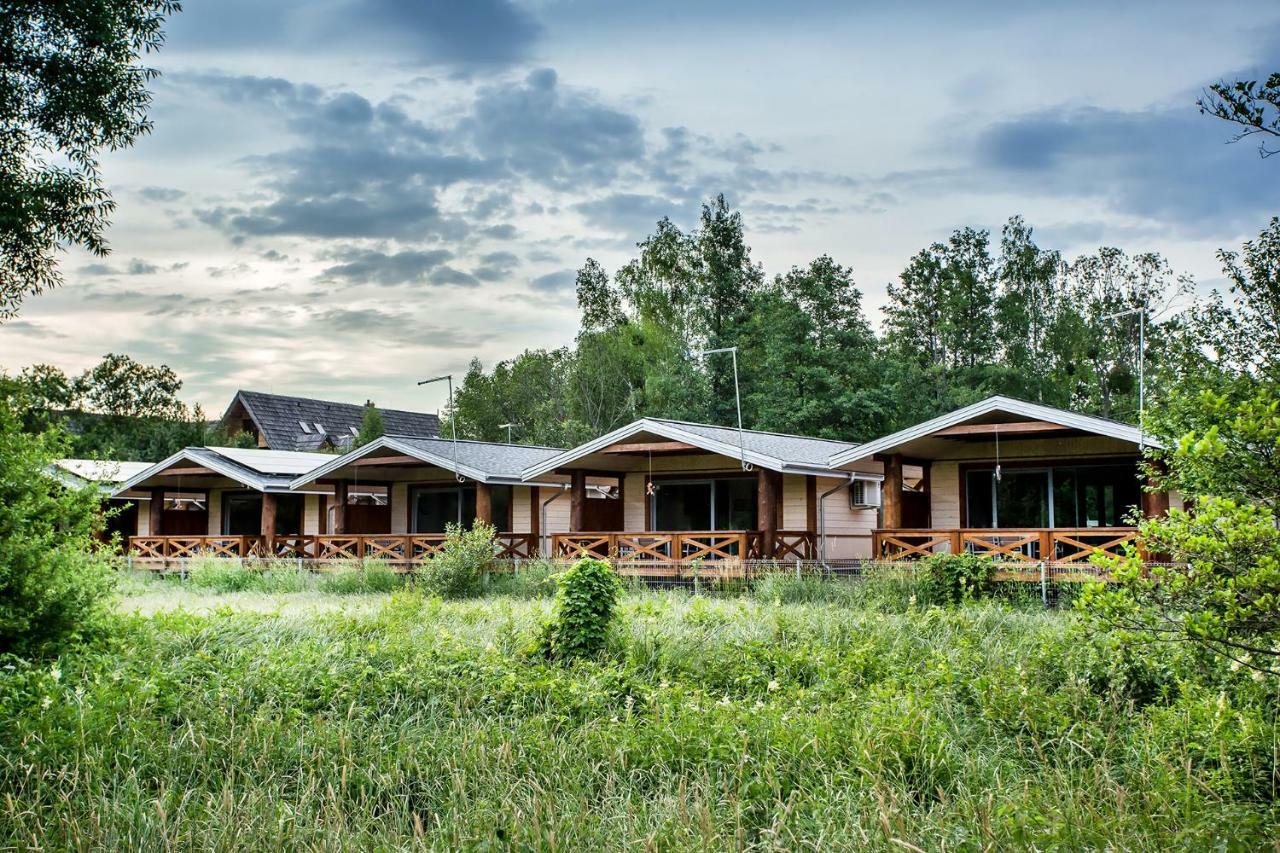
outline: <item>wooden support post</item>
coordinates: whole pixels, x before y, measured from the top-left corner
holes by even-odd
[[[263,493],[260,530],[260,534],[267,543],[267,551],[271,554],[271,540],[275,537],[277,501],[276,496],[271,493]]]
[[[533,544],[533,550],[530,556],[536,556],[541,548],[541,510],[540,489],[536,485],[528,488],[529,500],[530,533]]]
[[[805,476],[806,490],[806,531],[816,535],[818,528],[818,510],[817,477]]]
[[[1167,491],[1147,491],[1155,485],[1152,479],[1148,478],[1144,486],[1141,499],[1141,503],[1143,515],[1148,518],[1156,518],[1167,514],[1169,507],[1169,496]]]
[[[346,512],[348,497],[348,483],[344,480],[334,483],[334,495],[333,499],[334,513],[332,534],[346,534]]]
[[[901,454],[891,454],[883,458],[885,473],[882,502],[883,512],[883,527],[889,529],[900,529],[902,525],[902,501],[903,483],[902,458]]]
[[[586,473],[582,470],[573,470],[571,474],[571,501],[570,528],[571,532],[580,532],[584,529],[586,506]]]
[[[163,522],[164,496],[165,492],[164,488],[152,488],[151,493],[151,498],[148,509],[149,515],[149,535],[154,536],[164,535]]]
[[[476,521],[482,523],[494,525],[492,506],[492,493],[490,484],[480,482],[476,482]]]
[[[758,470],[757,505],[757,519],[761,534],[761,559],[772,559],[775,554],[778,504],[777,479],[772,471],[760,467]]]

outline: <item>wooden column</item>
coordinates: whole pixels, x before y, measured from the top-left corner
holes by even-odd
[[[883,457],[885,478],[883,485],[882,507],[883,511],[883,527],[890,529],[902,528],[902,501],[903,483],[902,458],[901,454],[891,454]]]
[[[488,524],[494,524],[492,506],[492,493],[490,484],[480,482],[476,482],[476,521]]]
[[[770,560],[775,554],[778,509],[777,478],[772,471],[760,467],[758,471],[757,506],[758,524],[761,534],[761,558]]]
[[[1155,518],[1167,514],[1170,505],[1168,492],[1164,490],[1152,491],[1148,490],[1156,487],[1153,478],[1148,478],[1142,491],[1141,504],[1143,515],[1148,518]]]
[[[530,516],[529,529],[533,544],[533,551],[535,555],[541,550],[541,505],[540,490],[538,486],[533,486],[528,489],[530,507],[529,508]]]
[[[273,493],[263,493],[260,530],[260,535],[269,541],[275,537],[277,500]]]
[[[346,534],[346,512],[348,496],[348,484],[346,480],[335,482],[333,502],[334,512],[332,534]]]
[[[149,534],[153,536],[164,535],[163,524],[163,513],[165,488],[152,488],[151,493],[151,498],[148,509],[149,515]]]
[[[586,498],[586,472],[581,470],[576,470],[571,473],[571,499],[570,532],[582,532],[585,524]]]

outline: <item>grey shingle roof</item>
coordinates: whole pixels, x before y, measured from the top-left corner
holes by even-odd
[[[365,407],[361,405],[241,390],[228,408],[229,413],[237,399],[241,402],[263,435],[269,448],[281,450],[312,450],[322,446],[326,434],[333,446],[342,447],[350,443],[353,428],[358,431],[362,423]],[[379,408],[386,432],[423,436],[437,435],[439,431],[438,417],[433,414]],[[323,427],[323,436],[316,427],[316,423]],[[299,422],[305,423],[308,429],[304,431]]]
[[[565,452],[559,448],[459,440],[456,444],[456,467],[454,443],[449,438],[396,435],[386,435],[367,445],[349,452],[294,479],[293,488],[299,488],[330,474],[375,451],[386,450],[415,457],[428,464],[459,473],[464,477],[489,483],[520,483],[522,470]]]
[[[527,478],[533,478],[601,450],[616,442],[637,434],[647,433],[686,443],[710,452],[733,458],[742,453],[750,464],[779,471],[818,475],[832,470],[827,461],[832,455],[855,449],[857,445],[833,440],[745,429],[741,433],[736,428],[653,418],[643,418],[554,457],[528,466],[522,474]]]
[[[261,491],[281,492],[288,491],[290,484],[298,475],[310,470],[333,458],[330,454],[258,449],[203,447],[187,447],[164,460],[149,466],[114,488],[112,493],[118,495],[146,481],[157,474],[184,460],[196,463],[245,486]]]
[[[853,449],[857,444],[833,440],[754,430],[743,430],[742,435],[742,444],[748,451],[775,458],[789,464],[825,467],[830,456],[835,453]],[[737,428],[693,423],[664,419],[650,418],[646,420],[668,424],[676,429],[736,447],[739,441]]]

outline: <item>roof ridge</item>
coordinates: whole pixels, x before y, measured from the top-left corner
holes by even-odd
[[[744,427],[741,431],[763,435],[769,435],[838,444],[857,447],[860,442],[851,442],[838,439],[834,439],[768,430],[749,429]],[[641,420],[646,420],[679,425],[696,426],[737,431],[738,427],[664,418],[646,416]]]
[[[366,404],[331,400],[314,397],[309,397],[287,394],[282,394],[245,389],[237,389],[236,396],[248,394],[285,400],[292,400],[329,405],[359,408],[364,408]],[[374,405],[380,412],[392,412],[434,418],[439,420],[439,414],[429,412],[381,407]]]
[[[428,435],[419,435],[399,433],[384,433],[383,438],[404,438],[416,440],[435,441],[450,443],[454,442],[470,444],[481,444],[489,446],[539,449],[561,451],[569,449],[545,445],[523,444],[504,442],[494,442],[470,439],[453,439],[447,436],[439,435],[432,436]]]

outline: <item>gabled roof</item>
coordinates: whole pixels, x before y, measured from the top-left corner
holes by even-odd
[[[387,435],[338,457],[329,457],[326,463],[293,480],[292,487],[299,488],[341,469],[355,461],[382,450],[388,450],[420,460],[425,464],[441,468],[470,479],[491,484],[522,484],[521,472],[527,467],[562,453],[561,449],[535,446],[460,440],[455,443],[447,438]]]
[[[261,431],[269,448],[283,450],[307,450],[321,447],[327,437],[336,448],[348,445],[362,424],[365,409],[364,405],[328,401],[243,390],[239,390],[223,415],[224,422],[238,401]],[[380,408],[386,434],[430,436],[438,434],[439,424],[437,416],[432,414]]]
[[[1115,421],[997,395],[856,447],[835,453],[828,461],[835,468],[886,452],[914,440],[924,438],[937,431],[985,416],[999,414],[1015,416],[1057,424],[1067,429],[1090,433],[1132,443],[1138,445],[1144,443],[1144,438],[1139,428]],[[1148,436],[1144,444],[1155,447],[1160,446]]]
[[[292,479],[335,457],[330,454],[258,449],[207,447],[188,447],[139,472],[113,490],[113,494],[118,495],[183,461],[187,461],[240,483],[246,487],[265,492],[288,492]]]
[[[857,445],[845,442],[779,433],[749,430],[655,418],[644,418],[525,469],[524,478],[529,479],[545,474],[635,435],[645,433],[688,444],[708,452],[736,459],[742,458],[751,465],[781,472],[816,475],[832,473],[828,461],[833,454],[855,449]]]
[[[151,463],[144,462],[77,459],[60,459],[53,462],[50,473],[63,484],[72,488],[78,488],[90,484],[97,484],[107,492],[111,492],[115,484],[122,482],[151,466]]]

